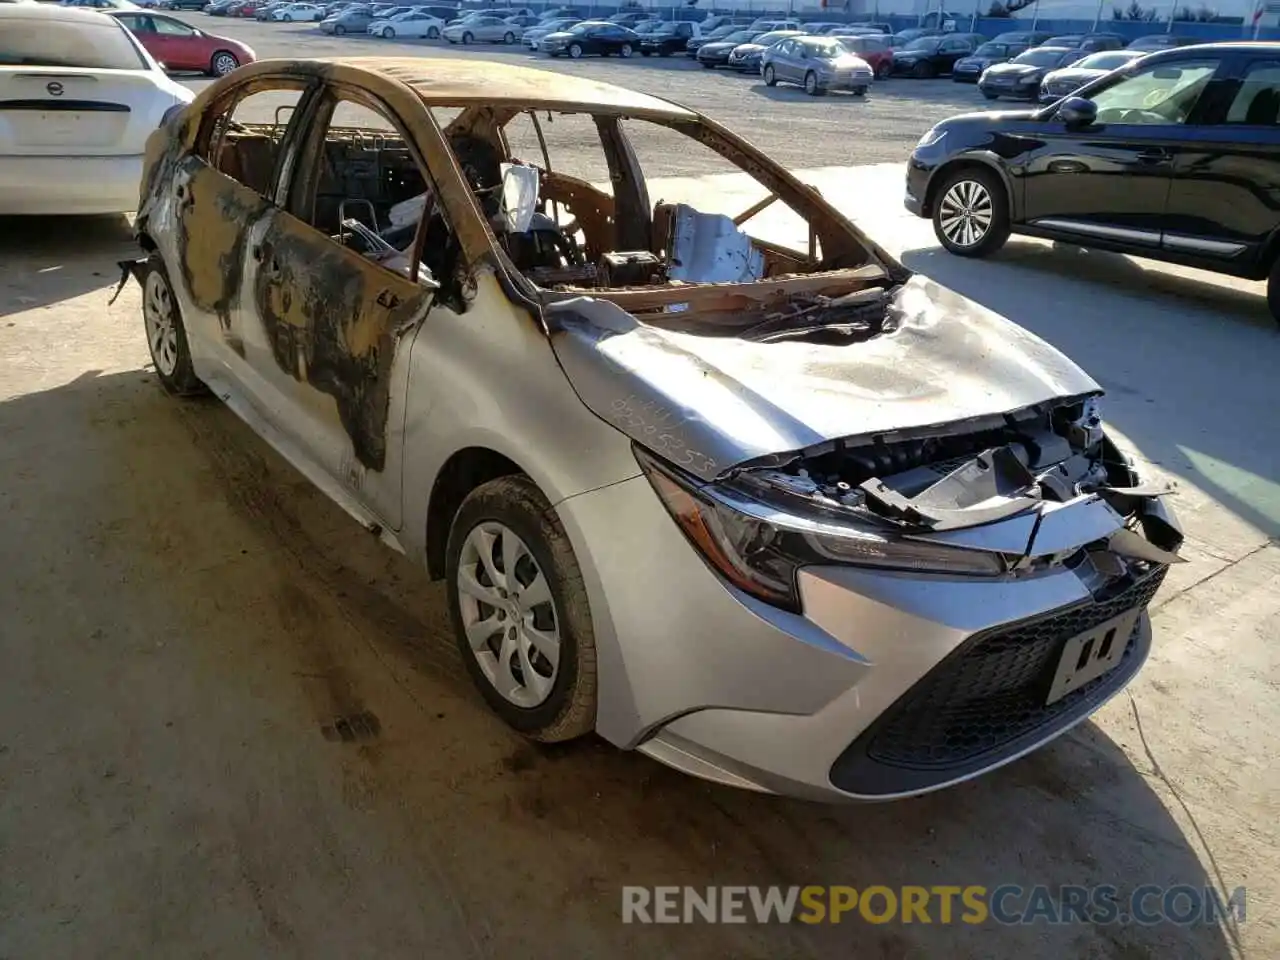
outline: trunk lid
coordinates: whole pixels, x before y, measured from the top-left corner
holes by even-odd
[[[59,67],[0,67],[0,155],[25,156],[80,154],[103,156],[142,154],[146,139],[176,99],[165,94],[147,72]]]

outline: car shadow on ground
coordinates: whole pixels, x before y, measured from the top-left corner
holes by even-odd
[[[1280,332],[1270,317],[1262,293],[1178,274],[1138,259],[1061,244],[1011,242],[999,256],[980,262],[953,256],[936,247],[906,251],[903,263],[1033,330],[1089,371],[1108,392],[1104,411],[1145,457],[1208,492],[1244,521],[1271,537],[1280,536],[1280,479],[1276,473],[1275,451],[1280,448],[1280,422],[1264,412],[1274,408],[1276,352],[1280,347]],[[1106,296],[1091,296],[1090,288],[1104,290]]]
[[[528,955],[531,936],[544,956],[791,957],[1224,957],[1230,931],[1211,926],[1075,923],[1018,925],[943,923],[935,900],[931,923],[748,924],[635,927],[618,922],[623,885],[725,885],[965,886],[1111,884],[1125,897],[1137,883],[1223,887],[1201,867],[1201,855],[1140,737],[1125,751],[1091,723],[990,776],[924,798],[882,805],[831,808],[705,784],[594,740],[558,747],[536,747],[498,724],[467,685],[443,611],[442,592],[413,565],[376,544],[216,402],[169,400],[144,371],[79,378],[0,403],[0,430],[11,465],[0,594],[14,626],[0,640],[0,656],[19,669],[3,678],[40,708],[5,724],[19,774],[5,780],[16,811],[39,808],[35,797],[69,796],[80,770],[105,763],[125,770],[116,791],[129,789],[130,830],[112,829],[87,792],[56,826],[77,863],[126,862],[128,836],[145,835],[156,872],[180,876],[192,899],[257,905],[303,954],[340,924],[424,952],[377,903],[403,883],[417,898],[440,898],[442,883],[491,955]],[[135,903],[149,930],[173,926],[174,900],[133,888],[125,870],[106,903]],[[381,718],[378,741],[356,749],[326,743],[324,725],[353,710]],[[217,853],[227,823],[239,824],[240,865],[225,882],[211,863],[181,859],[198,835]],[[292,892],[299,876],[341,892],[322,902],[361,902],[360,911],[312,912]],[[54,889],[52,860],[9,858],[7,870],[26,870],[13,890]],[[344,784],[332,806],[314,809],[329,780]],[[173,818],[169,798],[199,795],[183,818]],[[83,892],[89,916],[104,910],[97,887]],[[39,915],[18,893],[15,918]],[[42,953],[59,956],[56,925]],[[1028,905],[1024,893],[1003,903],[1014,912]],[[38,825],[0,823],[10,836]]]
[[[812,101],[829,102],[853,101],[865,104],[866,98],[875,90],[874,85],[870,86],[867,95],[857,97],[848,91],[832,91],[816,96],[810,96],[800,86],[788,84],[780,81],[777,86],[770,87],[756,77],[757,82],[750,87],[752,92],[776,101],[814,102]]]
[[[128,220],[124,215],[85,217],[0,217],[0,317],[51,305],[99,288],[109,287],[120,277],[116,261],[140,255]]]

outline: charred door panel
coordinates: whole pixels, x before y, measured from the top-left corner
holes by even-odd
[[[255,191],[212,168],[198,157],[188,157],[180,166],[174,180],[178,265],[184,287],[201,318],[216,319],[217,328],[198,330],[203,338],[216,344],[219,339],[243,357],[242,333],[238,328],[247,239],[252,228],[274,208]]]
[[[400,333],[423,316],[431,304],[430,290],[369,260],[286,213],[276,213],[250,251],[254,267],[253,304],[274,361],[303,391],[317,391],[332,398],[336,407],[332,428],[342,433],[319,459],[351,486],[349,472],[332,461],[341,461],[347,439],[356,461],[367,470],[381,472],[387,467],[388,427],[393,365]],[[300,397],[299,409],[316,410],[315,398]]]

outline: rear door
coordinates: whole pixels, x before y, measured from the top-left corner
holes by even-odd
[[[1280,197],[1280,57],[1240,56],[1220,81],[1201,123],[1187,127],[1175,161],[1161,245],[1170,252],[1230,264],[1239,272],[1245,272],[1261,258],[1280,228],[1280,209],[1275,198]]]
[[[407,349],[432,303],[435,286],[419,269],[421,211],[434,209],[434,189],[409,129],[392,111],[360,90],[330,87],[306,121],[309,132],[282,202],[250,229],[243,287],[252,322],[246,325],[245,357],[270,400],[271,416],[278,427],[311,461],[390,528],[397,529],[401,520],[400,449],[408,371]]]
[[[1132,70],[1082,91],[1097,104],[1098,122],[1084,128],[1070,128],[1047,111],[1026,124],[1025,135],[1039,141],[1039,147],[1031,152],[1024,171],[1024,221],[1056,235],[1087,241],[1110,241],[1127,245],[1159,247],[1175,160],[1187,134],[1187,125],[1197,123],[1203,109],[1201,95],[1224,63],[1219,56],[1203,56],[1171,64],[1156,64]]]

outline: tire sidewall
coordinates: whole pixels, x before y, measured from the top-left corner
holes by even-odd
[[[571,59],[577,59],[581,58],[583,51],[580,45],[575,43],[570,45],[568,49],[568,54]]]
[[[764,81],[767,86],[774,86],[776,83],[776,78],[773,66],[770,64],[765,66],[762,74]]]
[[[188,395],[202,391],[203,386],[194,372],[190,349],[184,323],[174,287],[163,261],[156,253],[148,258],[142,270],[141,284],[144,300],[143,331],[147,341],[148,353],[158,379],[166,392],[175,395]],[[146,328],[145,311],[146,288],[151,274],[158,274],[167,288],[173,309],[173,322],[175,326],[178,357],[173,373],[167,375],[161,371],[151,350],[150,334]]]
[[[935,235],[941,245],[949,252],[959,256],[975,258],[987,256],[1002,247],[1009,236],[1011,225],[1008,193],[1003,183],[995,173],[984,168],[971,168],[958,170],[947,176],[938,189],[931,214]],[[957,245],[947,238],[941,227],[941,210],[943,199],[955,184],[965,180],[970,180],[981,184],[992,199],[992,223],[982,240],[971,246]]]
[[[480,486],[466,498],[454,519],[449,534],[446,556],[446,579],[448,603],[459,651],[469,674],[490,708],[511,727],[535,738],[562,719],[573,702],[580,675],[579,651],[583,632],[594,653],[589,617],[585,624],[578,622],[581,611],[567,602],[562,570],[549,544],[556,531],[547,518],[550,508],[532,483],[525,478],[509,478]],[[503,697],[484,674],[471,648],[463,627],[457,577],[461,552],[467,537],[476,526],[487,521],[500,522],[521,538],[529,549],[548,582],[560,636],[560,666],[551,692],[543,703],[531,708],[520,707]],[[517,481],[527,489],[527,496],[500,496],[495,486],[506,481]],[[542,509],[534,515],[527,507],[534,500],[542,502]]]

